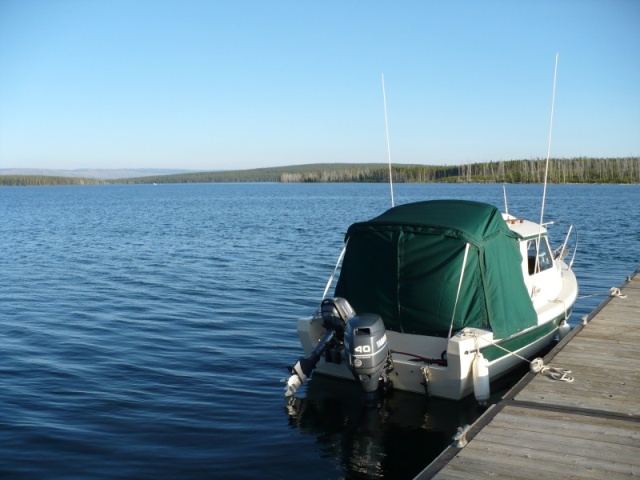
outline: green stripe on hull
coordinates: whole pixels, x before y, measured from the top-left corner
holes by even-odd
[[[538,339],[554,331],[566,317],[562,315],[552,321],[538,327],[530,331],[498,343],[502,347],[510,352],[514,352],[534,342]],[[481,348],[482,355],[490,362],[510,354],[496,346],[491,345],[487,347]]]

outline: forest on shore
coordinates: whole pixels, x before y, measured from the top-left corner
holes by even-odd
[[[219,183],[248,182],[309,183],[389,182],[389,167],[385,164],[312,164],[305,165],[243,170],[206,172],[151,176],[111,180],[33,175],[0,175],[0,186],[17,186],[115,184]],[[546,164],[546,159],[533,159],[463,164],[454,166],[408,165],[392,165],[393,183],[544,183]],[[640,183],[640,157],[608,158],[595,158],[580,157],[567,159],[550,159],[547,175],[548,183],[592,183],[635,184]]]

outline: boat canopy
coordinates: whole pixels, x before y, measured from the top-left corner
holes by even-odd
[[[412,203],[394,207],[372,220],[351,225],[346,234],[347,248],[334,295],[346,298],[358,313],[376,313],[381,316],[388,330],[412,334],[447,337],[455,310],[453,333],[465,327],[491,328],[496,339],[504,338],[537,324],[537,317],[524,282],[521,255],[518,244],[519,234],[509,229],[498,210],[490,204],[459,200],[437,200]],[[458,291],[467,244],[469,244],[459,297]]]

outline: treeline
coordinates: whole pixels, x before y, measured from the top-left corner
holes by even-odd
[[[533,160],[518,160],[478,163],[453,166],[401,165],[392,167],[393,181],[400,183],[425,183],[444,182],[467,183],[543,183],[545,178],[546,158]],[[569,159],[550,159],[547,175],[547,183],[640,183],[640,157],[596,159],[581,157]],[[371,167],[349,167],[339,170],[322,170],[292,173],[282,173],[279,182],[387,182],[389,178],[388,166],[378,165]]]
[[[334,180],[314,180],[329,182],[338,181],[343,174],[343,170],[349,170],[355,167],[369,171],[381,168],[382,164],[312,164],[292,166],[263,168],[243,170],[208,172],[177,174],[157,176],[149,176],[123,179],[113,181],[113,183],[128,183],[132,184],[147,183],[223,183],[246,182],[281,182],[293,175],[299,175],[305,178],[327,178],[324,173],[333,172],[338,172]]]
[[[192,183],[247,182],[312,183],[364,183],[389,182],[389,170],[387,164],[312,164],[306,165],[232,171],[195,173],[133,178],[113,181],[113,183]],[[402,183],[430,183],[437,182],[478,183],[542,183],[544,179],[546,159],[533,159],[466,164],[455,166],[406,165],[392,165],[393,182]],[[594,158],[581,157],[568,159],[549,159],[548,183],[640,183],[640,157],[614,158]]]
[[[640,157],[612,158],[596,158],[579,157],[568,159],[550,159],[547,177],[549,183],[640,183]],[[546,163],[545,159],[492,162],[479,164],[459,165],[455,181],[470,182],[540,183],[544,182]]]
[[[70,177],[35,175],[0,175],[0,186],[52,186],[75,185],[90,185],[101,184],[105,182],[94,179]]]
[[[231,171],[192,173],[142,177],[103,181],[83,178],[35,176],[0,176],[0,186],[35,185],[135,184],[169,183],[264,182],[292,183],[389,182],[389,169],[387,164],[313,164],[306,165]],[[439,182],[462,183],[541,183],[545,181],[546,159],[532,159],[465,164],[454,166],[392,165],[393,181],[399,183],[430,183]],[[568,159],[550,159],[547,177],[548,183],[640,183],[640,157],[610,158],[595,158],[580,157]]]
[[[284,183],[300,183],[327,182],[338,183],[342,182],[369,183],[389,182],[389,166],[380,164],[373,166],[353,166],[336,170],[321,170],[305,172],[287,172],[280,175],[278,181]],[[454,177],[457,171],[457,167],[448,167],[413,165],[392,165],[393,182],[402,183],[427,183],[449,181],[456,181]]]

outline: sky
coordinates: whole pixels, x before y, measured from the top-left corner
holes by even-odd
[[[442,165],[547,157],[550,130],[552,158],[640,156],[640,0],[407,1],[265,0],[0,0],[0,168],[164,168],[208,171],[319,163],[388,162],[382,80],[384,75],[391,162]],[[556,53],[558,57],[555,98],[552,103]]]

